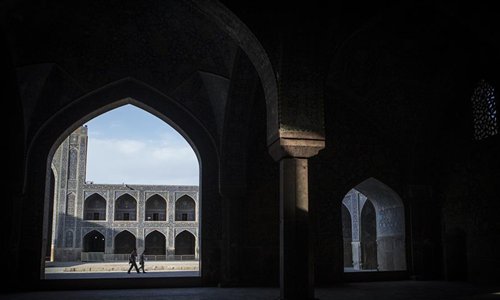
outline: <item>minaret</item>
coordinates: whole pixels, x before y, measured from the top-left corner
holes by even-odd
[[[78,248],[81,248],[81,239],[76,229],[80,222],[83,208],[82,193],[81,188],[85,181],[87,148],[88,138],[86,126],[80,126],[64,140],[56,151],[53,158],[52,165],[55,179],[54,200],[54,212],[52,238],[52,258],[56,261],[69,261],[80,260]]]

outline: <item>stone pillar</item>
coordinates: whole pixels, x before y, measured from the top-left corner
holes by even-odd
[[[351,201],[352,217],[351,221],[352,225],[352,246],[353,268],[355,270],[362,270],[362,261],[361,244],[360,240],[361,236],[361,229],[360,214],[361,208],[360,197],[359,193],[355,192]]]
[[[297,299],[314,299],[314,269],[313,244],[311,230],[311,217],[309,209],[308,186],[308,158],[317,154],[324,146],[324,139],[305,139],[291,136],[287,138],[282,137],[270,146],[270,152],[274,159],[280,161],[280,299],[284,300]]]
[[[353,241],[352,243],[351,241],[352,248],[352,252],[353,266],[354,270],[361,270],[361,247],[361,243],[358,241]]]

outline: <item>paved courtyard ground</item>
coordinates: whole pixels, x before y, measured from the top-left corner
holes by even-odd
[[[199,276],[199,261],[155,261],[151,262],[147,261],[145,265],[145,273],[138,274],[133,268],[130,274],[126,274],[130,266],[127,262],[95,262],[91,263],[77,262],[46,262],[45,275],[45,279],[77,279],[100,278],[117,278],[140,277],[184,277]]]
[[[347,300],[373,300],[416,300],[483,300],[500,299],[500,287],[474,285],[469,283],[430,281],[400,281],[392,282],[383,282],[351,283],[328,288],[316,288],[316,298],[323,300],[336,299]],[[136,300],[140,299],[165,300],[232,300],[236,299],[247,300],[276,300],[279,296],[279,288],[209,288],[205,288],[174,288],[98,290],[47,291],[18,293],[0,295],[0,299],[21,300],[59,300],[63,299],[80,300],[101,300],[105,299],[116,300]]]

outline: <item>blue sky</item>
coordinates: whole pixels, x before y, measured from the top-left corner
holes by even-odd
[[[198,176],[199,168],[196,156],[190,145],[178,132],[163,121],[147,112],[132,105],[125,105],[98,116],[86,123],[88,130],[88,151],[86,180],[96,183],[104,183],[119,184],[123,183],[134,184],[189,185],[198,185]]]

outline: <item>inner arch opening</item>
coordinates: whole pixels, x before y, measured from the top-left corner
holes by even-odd
[[[145,104],[131,105],[135,100],[127,98],[118,102],[121,106],[97,116],[93,113],[86,118],[87,122],[76,125],[69,135],[61,137],[62,142],[57,145],[51,160],[50,171],[59,175],[51,180],[53,187],[53,211],[54,225],[51,231],[51,261],[46,262],[46,267],[52,267],[69,262],[78,262],[80,272],[98,269],[105,273],[119,269],[120,264],[126,264],[133,249],[137,249],[137,255],[143,253],[153,261],[146,266],[154,270],[165,271],[165,263],[178,259],[175,241],[175,232],[188,229],[196,240],[200,239],[199,216],[190,216],[189,222],[178,222],[175,217],[176,202],[181,197],[188,197],[197,209],[200,201],[199,190],[200,166],[198,153],[184,134],[169,126],[165,118],[160,119],[138,107]],[[178,270],[190,270],[185,276],[199,276],[200,256],[191,255],[186,263],[188,267],[177,263]],[[76,274],[67,273],[65,278],[75,278]],[[192,253],[199,253],[198,242]],[[52,273],[46,273],[46,278],[51,279]],[[115,107],[117,103],[112,103],[108,108]],[[96,273],[93,278],[99,278],[100,274]],[[96,268],[99,263],[107,264]],[[189,213],[199,213],[198,209]]]
[[[401,199],[391,188],[374,178],[370,178],[352,188],[342,200],[342,208],[343,214],[342,223],[344,239],[344,260],[352,257],[352,265],[344,262],[344,272],[374,271],[399,271],[406,270],[405,225],[404,205]],[[349,216],[343,216],[348,212]]]

